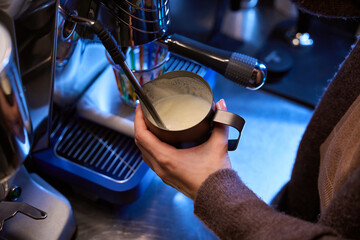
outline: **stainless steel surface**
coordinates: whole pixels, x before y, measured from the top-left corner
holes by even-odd
[[[1,200],[5,199],[9,190],[9,185],[8,181],[6,181],[0,184],[0,198]]]
[[[4,201],[0,202],[0,217],[1,215],[0,222],[0,231],[1,231],[3,227],[4,221],[9,219],[15,216],[19,212],[26,215],[27,216],[37,220],[41,219],[45,219],[47,216],[46,212],[43,211],[23,202],[17,202]]]
[[[0,183],[6,181],[15,173],[29,153],[30,149],[32,133],[31,123],[25,99],[17,65],[14,55],[14,49],[12,45],[12,41],[8,30],[0,22],[0,143]]]
[[[16,41],[21,80],[25,91],[25,95],[33,127],[34,139],[32,149],[33,152],[49,147],[49,135],[52,106],[53,79],[55,63],[55,44],[56,40],[55,36],[56,30],[55,25],[57,18],[56,0],[38,0],[36,1],[31,1],[31,6],[22,14],[14,19],[14,27],[16,35]]]
[[[4,0],[0,1],[0,9],[4,10],[6,13],[15,18],[22,14],[29,6],[31,2],[31,0]]]
[[[95,22],[95,21],[90,19],[78,16],[76,11],[71,12],[71,13],[66,11],[61,5],[58,6],[60,13],[66,20],[67,20],[75,23],[74,28],[76,28],[76,24],[78,23],[88,27],[91,27]]]
[[[159,38],[165,34],[169,24],[169,0],[161,0],[139,1],[135,0],[89,1],[90,0],[84,1],[77,0],[69,1],[61,0],[60,3],[61,7],[66,11],[69,16],[76,12],[78,16],[102,22],[112,34],[120,46],[132,46],[144,44]],[[82,36],[92,37],[93,35],[85,29],[83,29]]]
[[[249,89],[253,90],[256,90],[263,86],[267,77],[267,70],[265,65],[259,62],[257,62],[254,67],[253,74],[252,73],[253,78],[251,78],[254,84],[253,86],[255,87]]]
[[[63,108],[69,108],[76,103],[89,86],[91,86],[94,81],[102,71],[109,66],[109,64],[105,56],[105,49],[101,43],[88,42],[86,39],[78,39],[70,48],[74,48],[69,58],[65,61],[62,59],[57,59],[54,84],[53,102]]]
[[[75,220],[70,203],[66,198],[36,174],[29,174],[23,165],[18,171],[13,179],[13,184],[22,187],[22,192],[17,201],[15,202],[0,203],[0,212],[12,214],[10,210],[20,211],[16,215],[5,221],[3,228],[0,232],[0,239],[16,239],[37,240],[70,240],[74,233],[76,228]]]

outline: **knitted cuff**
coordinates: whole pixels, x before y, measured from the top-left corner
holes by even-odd
[[[244,199],[257,199],[257,196],[249,189],[246,186],[241,180],[238,175],[234,170],[230,169],[221,169],[210,175],[202,184],[199,189],[194,201],[195,213],[197,209],[201,209],[202,205],[211,199],[217,200],[215,202],[222,201],[233,200],[235,196],[240,197]]]
[[[258,199],[258,198],[241,180],[238,175],[234,170],[230,169],[222,169],[212,174],[203,182],[198,191],[194,201],[194,213],[200,217],[205,214],[209,214],[209,209],[216,210],[219,206],[232,201],[241,199],[244,201]]]
[[[262,208],[270,208],[263,202],[248,188],[245,185],[234,170],[230,169],[222,169],[210,175],[203,183],[200,187],[194,201],[194,213],[217,235],[221,238],[227,238],[224,236],[239,236],[239,230],[243,233],[242,228],[249,225],[249,224],[256,227],[251,229],[259,229],[255,226],[259,226],[261,219],[251,217],[258,214],[252,214],[253,208],[256,211],[263,211]],[[242,227],[239,229],[239,223]]]

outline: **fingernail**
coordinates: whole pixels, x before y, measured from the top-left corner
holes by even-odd
[[[216,105],[218,109],[222,110],[226,110],[227,108],[226,104],[224,100],[225,99],[222,99],[218,101]]]

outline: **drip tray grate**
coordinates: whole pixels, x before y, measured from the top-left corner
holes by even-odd
[[[135,144],[133,139],[103,126],[97,124],[81,118],[74,118],[65,125],[58,114],[53,121],[54,130],[50,136],[53,138],[58,135],[55,147],[55,154],[61,157],[99,173],[119,181],[128,181],[135,173],[142,162],[141,153]]]
[[[195,73],[203,77],[206,73],[207,72],[207,68],[195,62],[191,61],[188,60],[173,54],[172,55],[171,53],[170,58],[166,64],[166,67],[165,72],[175,71],[179,70],[190,71]]]

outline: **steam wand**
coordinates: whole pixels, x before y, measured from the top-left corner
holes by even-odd
[[[133,73],[130,69],[126,62],[126,57],[120,49],[116,42],[108,31],[97,21],[91,26],[91,27],[99,38],[112,58],[115,64],[118,64],[122,69],[134,88],[136,93],[139,98],[144,104],[158,126],[162,128],[166,128],[164,124],[161,120],[156,110],[150,100],[145,93]]]
[[[126,57],[120,49],[117,43],[113,38],[111,34],[104,28],[100,22],[76,16],[67,15],[71,21],[91,27],[95,33],[99,38],[111,57],[115,64],[119,65],[122,69],[127,77],[134,88],[136,94],[143,103],[147,109],[157,125],[162,128],[166,129],[166,127],[160,118],[157,112],[152,103],[143,90],[133,73],[130,69],[126,62]]]

